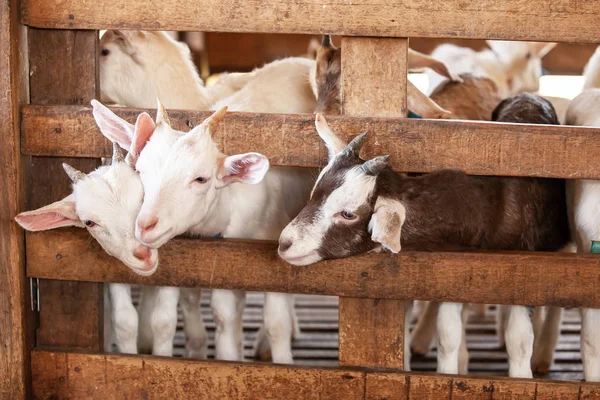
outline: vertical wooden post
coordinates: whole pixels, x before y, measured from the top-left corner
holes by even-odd
[[[408,39],[356,38],[344,37],[342,41],[342,110],[345,115],[367,116],[406,117],[407,54]],[[404,302],[393,300],[380,300],[349,298],[340,298],[339,323],[339,365],[351,366],[382,367],[404,369]]]
[[[25,191],[26,164],[20,154],[20,105],[27,102],[27,58],[26,43],[27,29],[19,24],[18,0],[0,0],[0,243],[0,398],[13,399],[29,398],[30,392],[30,352],[33,334],[30,330],[33,315],[30,310],[28,282],[25,275],[24,258],[24,236],[22,231],[13,219],[18,212],[24,209]]]
[[[97,59],[98,31],[71,31],[30,29],[29,34],[31,104],[87,104],[99,95]],[[36,339],[37,345],[67,346],[101,352],[103,346],[102,333],[103,314],[102,299],[103,295],[102,284],[43,280],[40,284],[40,322]],[[99,159],[70,158],[33,157],[28,208],[33,209],[63,198],[71,192],[71,183],[60,165],[65,162],[84,172],[89,172],[99,165]]]

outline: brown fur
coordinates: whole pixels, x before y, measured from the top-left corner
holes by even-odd
[[[318,253],[325,259],[339,258],[363,253],[376,247],[377,243],[372,242],[368,228],[378,196],[398,200],[406,208],[406,219],[401,231],[402,249],[427,251],[432,250],[483,249],[506,250],[557,251],[566,245],[570,239],[566,209],[565,187],[564,180],[535,178],[493,177],[468,176],[463,171],[445,170],[416,177],[403,176],[386,167],[377,177],[376,185],[368,203],[356,210],[358,218],[350,224],[334,224],[324,236]],[[548,102],[535,95],[519,95],[502,102],[494,112],[496,120],[506,122],[556,123],[556,114]],[[316,186],[312,197],[307,206],[297,218],[305,224],[310,224],[315,213],[333,190],[340,186],[348,170],[363,164],[356,153],[341,153]]]
[[[341,114],[341,48],[335,48],[331,42],[331,38],[324,37],[323,43],[317,52],[316,59],[316,73],[317,97],[317,104],[315,112],[328,115],[337,115]]]

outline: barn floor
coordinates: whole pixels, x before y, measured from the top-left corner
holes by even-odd
[[[321,296],[296,295],[295,300],[296,308],[302,334],[293,344],[293,355],[296,364],[318,366],[336,366],[338,362],[338,301],[337,297]],[[470,356],[469,373],[473,375],[506,376],[508,368],[506,351],[499,348],[497,341],[495,319],[495,311],[492,306],[484,318],[476,319],[472,314],[467,326],[467,343]],[[582,367],[579,348],[580,319],[578,310],[566,310],[564,314],[560,341],[550,373],[542,378],[561,380],[583,380]],[[264,294],[260,293],[248,292],[244,316],[245,356],[247,360],[253,357],[252,351],[257,332],[262,323],[262,306]],[[210,337],[209,350],[209,358],[214,357],[214,324],[209,305],[210,290],[203,292],[203,308],[204,320]],[[424,357],[412,357],[411,366],[414,371],[436,371],[436,353],[434,348]],[[182,356],[184,348],[184,337],[180,312],[175,344],[174,356]],[[134,291],[135,298],[139,292]]]

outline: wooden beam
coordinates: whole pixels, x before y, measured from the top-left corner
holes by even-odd
[[[33,320],[29,300],[29,285],[25,276],[24,245],[24,237],[22,231],[13,220],[14,216],[25,207],[25,193],[27,170],[25,160],[20,155],[20,114],[19,110],[21,105],[27,102],[28,96],[27,78],[28,74],[26,44],[27,30],[19,24],[19,2],[15,0],[0,0],[0,149],[0,229],[0,398],[15,399],[29,398],[30,381],[29,354],[33,339]]]
[[[460,168],[471,174],[485,175],[532,176],[600,179],[600,132],[598,128],[520,124],[391,118],[360,118],[347,116],[327,117],[329,125],[342,139],[349,139],[366,130],[370,132],[363,153],[365,157],[384,154],[392,154],[391,164],[394,169],[402,171],[427,172],[447,168]],[[266,155],[273,165],[288,165],[310,167],[324,166],[326,161],[326,150],[314,129],[314,115],[293,115],[228,113],[214,137],[223,152],[230,154],[259,151]],[[93,119],[90,108],[78,106],[30,106],[23,107],[22,136],[22,152],[26,155],[84,157],[109,157],[112,153],[110,142],[101,135]],[[169,115],[174,127],[185,131],[187,124],[197,125],[208,116],[209,112],[183,111],[172,110]],[[133,123],[141,110],[115,109],[118,115]]]
[[[443,3],[427,0],[392,2],[384,0],[356,0],[351,3],[338,0],[323,2],[311,0],[302,0],[291,3],[251,0],[241,3],[217,0],[181,0],[175,8],[170,0],[139,0],[133,4],[126,0],[106,2],[89,0],[23,0],[22,5],[23,24],[43,28],[82,29],[134,29],[231,32],[330,34],[350,36],[474,38],[485,39],[528,40],[578,42],[595,42],[600,35],[600,28],[597,23],[600,12],[593,2],[557,2],[550,0],[536,0],[532,1],[508,0],[500,3],[449,1]]]
[[[407,107],[407,63],[408,39],[372,38],[359,38],[343,37],[342,42],[343,49],[341,62],[342,70],[342,111],[343,115],[390,117],[406,117]],[[404,369],[410,366],[404,365],[405,339],[404,302],[400,300],[341,297],[339,301],[339,362],[341,366],[362,366]]]
[[[300,268],[286,263],[278,258],[275,243],[258,241],[210,240],[176,238],[160,249],[160,265],[156,273],[149,277],[141,277],[132,272],[119,261],[107,255],[83,229],[61,229],[50,232],[27,233],[27,276],[38,278],[92,282],[111,282],[166,286],[220,288],[389,299],[414,299],[468,303],[539,305],[600,308],[600,258],[595,255],[535,252],[402,252],[397,255],[382,253],[322,262]]]
[[[312,398],[349,400],[354,399],[399,399],[439,400],[464,398],[507,399],[535,399],[535,393],[553,394],[562,395],[581,392],[587,394],[594,393],[600,386],[596,383],[568,382],[557,382],[536,379],[486,378],[471,378],[352,368],[323,368],[243,363],[196,361],[145,356],[130,356],[71,353],[37,350],[32,353],[34,383],[33,390],[34,398],[75,398],[98,399],[129,398],[159,399],[163,398],[196,399],[201,392],[203,399],[221,399],[225,398],[246,399],[266,398],[290,400]]]
[[[97,82],[97,49],[98,33],[94,31],[68,31],[31,29],[29,35],[31,102],[39,104],[85,104],[98,95],[99,89]],[[102,332],[103,312],[102,300],[103,292],[102,285],[94,283],[54,281],[40,281],[40,315],[36,341],[38,345],[66,346],[99,352],[103,346]],[[99,160],[87,158],[70,158],[32,157],[28,209],[35,209],[63,198],[72,192],[71,183],[66,177],[61,166],[64,161],[76,168],[87,171],[99,166]]]

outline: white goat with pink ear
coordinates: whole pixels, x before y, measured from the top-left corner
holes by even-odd
[[[73,182],[73,193],[64,199],[36,210],[21,213],[14,218],[25,229],[31,231],[39,231],[71,226],[86,228],[108,254],[117,258],[139,275],[148,276],[155,272],[158,265],[158,251],[144,245],[134,237],[134,224],[143,196],[142,184],[137,174],[123,159],[120,149],[115,144],[112,165],[100,167],[87,175],[64,163],[64,169]],[[176,306],[179,294],[176,288],[158,288],[144,287],[141,306],[147,316],[149,327],[138,336],[138,314],[132,302],[129,284],[109,284],[110,319],[105,318],[105,332],[114,334],[118,350],[125,353],[138,353],[138,343],[141,348],[146,348],[156,355],[172,355],[174,337],[177,319]],[[105,351],[110,351],[112,346],[111,335],[105,335]]]
[[[242,238],[276,240],[284,226],[296,215],[306,202],[313,180],[314,171],[301,168],[270,168],[266,157],[258,152],[226,156],[221,152],[211,137],[226,112],[224,107],[188,133],[175,130],[169,125],[167,114],[159,102],[156,123],[145,113],[138,118],[139,128],[133,136],[126,129],[108,137],[124,146],[133,148],[130,154],[144,185],[144,201],[136,222],[136,237],[149,246],[158,248],[175,236],[185,233],[205,237],[222,236],[226,238]],[[216,350],[218,359],[242,360],[242,315],[245,299],[244,291],[213,290],[211,303],[216,323]],[[267,293],[265,297],[264,315],[265,331],[270,344],[273,361],[279,363],[292,363],[291,343],[294,327],[293,296],[286,294]],[[118,125],[120,118],[115,115],[113,125]]]
[[[184,322],[184,330],[186,339],[185,352],[185,357],[202,359],[206,358],[208,346],[208,335],[203,323],[200,303],[201,297],[201,289],[191,288],[157,288],[164,298],[162,302],[167,304],[159,310],[145,306],[142,301],[140,309],[140,327],[148,325],[147,320],[150,319],[150,326],[164,326],[163,330],[171,332],[171,343],[175,333],[177,318],[177,304],[179,300],[183,312]],[[113,113],[97,101],[93,101],[93,114],[99,128],[104,135],[111,135],[125,131],[133,135],[137,132],[144,132],[147,120],[140,116],[137,120],[135,126],[121,119],[116,120],[112,119]],[[125,224],[128,234],[134,235],[135,220],[140,209],[143,197],[143,189],[135,199],[129,212],[131,225]],[[139,149],[131,147],[127,156],[127,165],[134,165],[135,159],[139,153]],[[142,298],[152,296],[152,289],[143,288],[143,294]],[[130,171],[134,176],[141,189],[141,182],[137,173],[129,166]],[[148,329],[140,329],[142,339],[147,338]],[[127,198],[127,193],[123,193],[120,197]],[[126,295],[130,295],[129,287]],[[159,328],[153,328],[152,331],[159,330]]]
[[[103,102],[112,102],[128,107],[153,108],[157,97],[169,108],[203,110],[220,108],[226,104],[230,110],[241,111],[290,113],[313,113],[316,102],[308,81],[309,70],[314,61],[302,58],[293,57],[275,61],[247,74],[233,73],[222,76],[216,84],[210,87],[205,87],[191,58],[189,49],[186,44],[178,42],[162,32],[138,31],[107,31],[103,36],[100,43],[100,66],[101,98]]]

